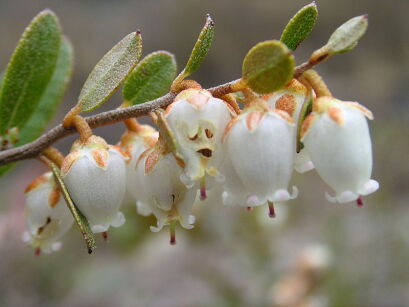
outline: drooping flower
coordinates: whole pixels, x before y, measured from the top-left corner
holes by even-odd
[[[72,198],[75,203],[88,220],[94,233],[106,232],[110,226],[117,227],[121,226],[125,221],[124,215],[118,210],[125,194],[126,182],[126,168],[125,164],[126,154],[117,146],[108,145],[103,138],[92,136],[85,143],[78,140],[73,144],[70,154],[64,159],[61,170],[62,176]]]
[[[126,161],[126,178],[127,193],[129,193],[137,205],[137,209],[139,214],[146,216],[151,213],[148,207],[143,204],[140,200],[140,196],[143,192],[139,180],[139,176],[136,169],[137,167],[137,162],[141,154],[149,148],[152,148],[158,140],[158,132],[152,127],[148,125],[138,125],[138,131],[131,131],[127,130],[122,136],[119,146],[126,152],[130,159]]]
[[[379,186],[378,182],[370,179],[372,170],[372,152],[370,134],[366,118],[373,119],[372,112],[356,102],[344,102],[331,97],[324,97],[316,98],[313,104],[313,112],[305,119],[302,129],[302,140],[309,153],[319,175],[336,193],[335,197],[326,194],[328,200],[332,202],[344,203],[357,200],[358,204],[362,204],[361,195],[367,195],[377,190]]]
[[[289,115],[285,112],[277,109],[269,110],[262,99],[240,114],[237,118],[232,120],[226,128],[224,138],[227,154],[226,160],[230,158],[233,170],[226,172],[226,190],[223,197],[226,204],[244,200],[246,201],[237,204],[244,206],[256,206],[268,203],[281,202],[296,198],[297,190],[294,186],[292,196],[287,190],[292,173],[295,151],[295,125]]]
[[[157,227],[151,226],[151,230],[155,232],[159,231],[166,225],[173,227],[178,220],[182,227],[189,229],[193,228],[194,218],[191,214],[192,207],[196,196],[196,188],[189,189],[181,182],[180,177],[182,173],[182,169],[172,154],[160,155],[160,153],[154,149],[149,149],[140,158],[137,165],[137,171],[140,177],[139,181],[144,192],[140,198],[140,202],[148,206],[157,219]]]
[[[25,190],[26,198],[25,215],[27,230],[23,235],[23,240],[35,249],[38,255],[41,251],[48,253],[59,250],[62,245],[58,240],[69,230],[73,223],[73,218],[50,171],[41,176],[37,177]]]
[[[271,94],[264,96],[270,108],[274,108],[285,111],[291,116],[296,124],[299,122],[300,113],[304,102],[308,94],[308,88],[295,79],[292,79],[290,83],[288,84],[282,89]],[[294,169],[300,173],[304,173],[314,168],[314,166],[308,154],[305,148],[295,155],[294,164]]]
[[[223,152],[221,149],[221,139],[224,128],[235,114],[233,109],[224,101],[214,97],[206,90],[189,89],[183,91],[176,97],[174,102],[166,108],[166,119],[175,136],[176,140],[180,146],[181,154],[185,163],[185,167],[181,175],[181,180],[186,186],[191,187],[196,182],[204,179],[206,175],[221,179],[223,178],[218,169],[223,159]]]

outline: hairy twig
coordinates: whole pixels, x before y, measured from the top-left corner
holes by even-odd
[[[65,128],[61,123],[44,134],[34,141],[18,147],[2,151],[0,151],[0,166],[17,161],[31,158],[35,158],[41,154],[44,150],[63,137],[73,134],[77,132],[75,127],[69,127]],[[175,93],[169,93],[159,98],[139,105],[124,108],[120,108],[84,118],[92,129],[93,128],[110,124],[134,117],[144,116],[159,108],[164,108],[172,102],[176,95]],[[214,97],[221,97],[234,91],[239,83],[239,79],[208,89]],[[298,77],[305,71],[315,65],[307,62],[296,67],[293,77]]]

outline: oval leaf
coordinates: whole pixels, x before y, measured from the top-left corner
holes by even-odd
[[[361,15],[363,16],[358,16],[351,19],[346,22],[337,29],[333,33],[324,47],[328,52],[329,54],[333,54],[340,53],[352,50],[356,46],[358,41],[364,34],[367,28],[368,24],[368,19],[367,15]]]
[[[206,22],[191,53],[190,57],[183,72],[187,75],[186,76],[191,74],[197,70],[200,66],[204,60],[207,54],[210,49],[214,36],[214,23],[210,16],[211,15],[207,15]]]
[[[32,141],[42,134],[47,126],[47,125],[54,115],[60,103],[71,76],[73,61],[73,51],[71,43],[67,39],[63,39],[60,49],[59,55],[55,69],[51,79],[41,98],[39,103],[35,111],[27,123],[23,127],[20,132],[20,139],[17,145],[22,145]]]
[[[294,50],[298,47],[301,42],[309,36],[315,24],[317,18],[318,12],[315,2],[313,2],[305,6],[298,11],[292,18],[286,26],[281,36],[280,40],[287,45],[288,49]]]
[[[60,47],[60,51],[56,66],[52,77],[46,89],[43,94],[37,107],[30,119],[23,127],[19,133],[19,139],[15,145],[16,146],[20,146],[32,141],[38,137],[45,129],[48,123],[52,118],[58,107],[71,75],[73,63],[73,52],[71,44],[67,39],[63,39]],[[17,163],[12,163],[0,167],[0,176],[11,170]]]
[[[291,80],[293,75],[295,62],[293,57],[286,45],[279,41],[274,40],[259,43],[252,48],[244,58],[242,70],[242,79],[252,90],[260,94],[268,94],[281,88]]]
[[[99,106],[109,98],[122,83],[132,70],[140,59],[142,44],[140,33],[133,32],[128,35],[112,48],[97,64],[88,77],[80,93],[79,99],[78,103],[82,111],[88,112],[93,110]]]
[[[92,253],[92,252],[96,247],[96,243],[93,232],[92,232],[88,221],[75,204],[72,200],[69,193],[68,189],[67,189],[61,176],[59,168],[53,163],[51,163],[51,168],[55,179],[60,189],[68,207],[73,216],[75,221],[81,232],[85,241],[88,251],[88,253]]]
[[[172,54],[165,51],[157,51],[148,55],[141,61],[138,64],[126,80],[124,84],[122,93],[127,105],[133,105],[138,104],[158,98],[167,93],[172,83],[176,76],[177,68],[175,58]]]
[[[35,109],[46,87],[52,76],[57,60],[60,46],[61,36],[61,30],[57,17],[50,10],[45,10],[36,16],[24,32],[18,44],[6,69],[0,91],[0,135],[5,133],[7,129],[14,127],[20,127],[28,120]]]

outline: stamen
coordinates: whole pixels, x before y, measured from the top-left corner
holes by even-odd
[[[361,196],[360,195],[356,201],[358,206],[358,207],[362,208],[364,205],[364,203]]]
[[[108,241],[108,232],[106,231],[104,232],[102,232],[103,241],[106,242]]]
[[[35,249],[34,254],[36,256],[40,256],[41,252],[41,248],[39,247]]]
[[[269,212],[269,216],[270,218],[274,218],[276,216],[273,202],[268,201]]]
[[[172,245],[176,245],[176,235],[175,230],[176,222],[174,221],[172,221],[169,226],[170,238],[170,244]]]

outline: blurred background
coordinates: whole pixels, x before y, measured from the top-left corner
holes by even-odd
[[[380,182],[380,191],[365,198],[366,205],[361,209],[353,205],[335,205],[325,201],[324,192],[327,188],[314,171],[301,175],[294,173],[293,182],[300,190],[299,198],[277,208],[277,219],[268,219],[266,208],[258,208],[250,212],[237,208],[227,208],[211,199],[195,207],[196,225],[192,231],[177,229],[177,246],[169,246],[167,231],[152,234],[149,230],[155,219],[138,216],[132,203],[123,206],[127,221],[123,227],[111,230],[109,242],[105,244],[98,236],[98,248],[93,255],[88,255],[79,231],[73,228],[65,238],[61,252],[37,257],[20,239],[24,228],[23,211],[25,186],[46,169],[37,161],[25,161],[0,180],[0,306],[301,306],[352,306],[391,307],[409,306],[409,90],[409,39],[409,1],[356,0],[332,1],[317,1],[319,18],[310,38],[295,52],[297,63],[306,60],[311,52],[325,43],[332,31],[349,18],[368,12],[370,25],[366,34],[352,52],[334,57],[317,68],[337,98],[358,101],[373,111],[376,119],[370,123],[374,150],[373,178]],[[50,8],[59,16],[64,32],[72,41],[75,51],[75,67],[73,77],[58,114],[50,127],[61,121],[66,111],[74,105],[82,85],[93,66],[113,45],[129,32],[141,28],[144,42],[144,54],[161,49],[173,52],[182,68],[204,22],[206,13],[210,13],[216,23],[216,36],[210,53],[199,71],[192,76],[206,88],[239,78],[243,56],[256,42],[280,37],[283,28],[293,14],[309,1],[252,0],[206,0],[87,0],[0,0],[0,70],[4,68],[24,28],[41,9]],[[94,130],[115,144],[124,129],[121,124]],[[56,143],[57,147],[67,153],[74,136]],[[116,95],[103,108],[112,109],[121,103],[121,95]]]

